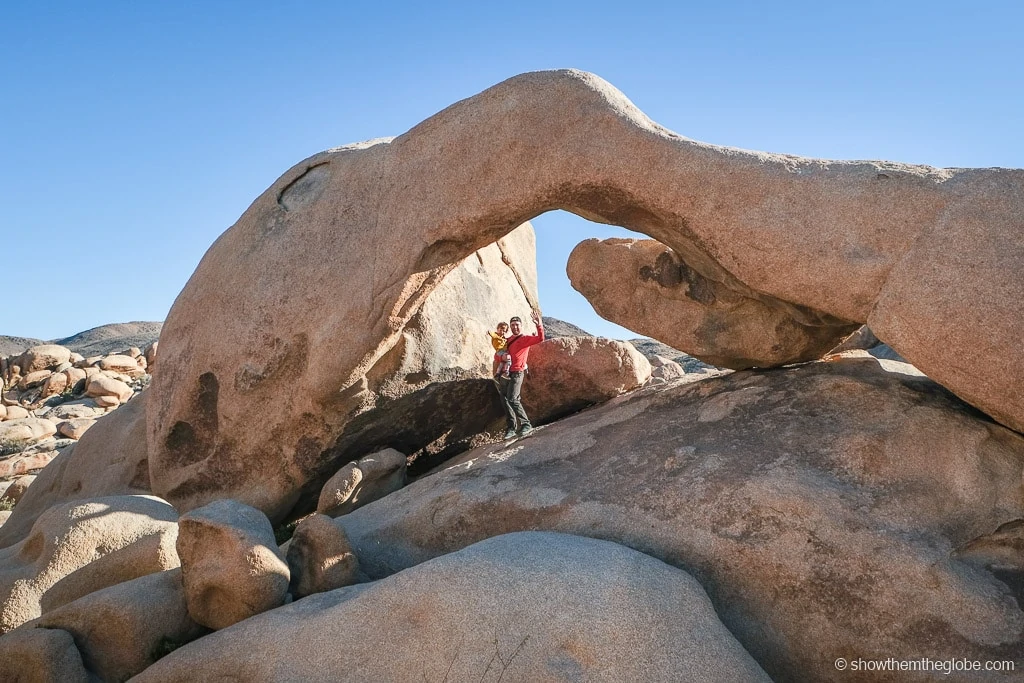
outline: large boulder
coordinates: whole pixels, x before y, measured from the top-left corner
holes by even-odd
[[[339,358],[351,357],[354,341],[366,328],[365,316],[336,318],[350,300],[364,296],[351,291],[357,282],[344,282],[344,296],[332,295],[313,316],[295,320],[289,331],[267,328],[255,343],[239,345],[247,359],[226,381],[218,371],[204,374],[199,391],[186,398],[173,384],[180,380],[176,328],[169,321],[161,352],[161,376],[148,391],[155,394],[151,417],[158,422],[172,404],[201,402],[204,417],[177,424],[170,440],[160,440],[160,456],[150,462],[154,488],[170,496],[179,508],[188,509],[220,497],[233,497],[260,508],[277,520],[301,497],[314,503],[326,481],[347,463],[390,446],[412,457],[466,449],[462,446],[501,417],[501,408],[489,377],[494,352],[486,332],[513,315],[525,316],[536,303],[535,239],[531,225],[525,224],[502,239],[465,258],[456,268],[435,272],[422,283],[425,296],[408,311],[395,311],[392,317],[408,322],[386,344],[382,341],[358,372],[358,386],[340,393],[335,371]],[[232,445],[220,442],[221,425],[243,418],[253,429],[232,438]],[[302,415],[285,421],[269,437],[249,441],[249,437],[302,405]],[[255,404],[274,404],[275,410],[251,420]],[[194,347],[191,352],[218,356],[219,351]],[[209,342],[221,346],[230,334]],[[333,265],[322,263],[327,278]],[[242,451],[233,445],[249,443]],[[216,454],[205,450],[214,443]],[[218,360],[210,368],[225,367]]]
[[[113,399],[114,406],[128,401],[134,393],[131,387],[119,379],[101,374],[94,374],[86,378],[85,391],[86,396],[95,399],[103,406],[102,399]]]
[[[44,344],[30,347],[12,364],[21,367],[21,374],[26,375],[36,371],[55,368],[69,361],[72,351],[66,347],[54,344]]]
[[[145,496],[118,496],[53,506],[37,519],[28,538],[0,551],[0,633],[5,632],[48,611],[96,590],[151,573],[178,566],[178,558],[174,551],[177,534],[177,514],[171,506],[158,498]]]
[[[1016,350],[1023,331],[1020,312],[1005,302],[1024,299],[1024,244],[1020,240],[1024,171],[1001,169],[941,169],[886,162],[835,162],[724,148],[688,140],[655,124],[613,87],[594,75],[574,71],[525,73],[447,108],[398,138],[332,149],[304,160],[281,176],[210,248],[172,307],[162,333],[161,370],[154,378],[149,440],[154,486],[173,503],[190,508],[222,495],[236,496],[279,519],[295,502],[294,486],[323,474],[319,466],[341,432],[377,394],[369,379],[402,337],[402,331],[438,283],[465,257],[505,236],[531,216],[557,208],[645,233],[667,246],[698,276],[740,296],[752,298],[805,326],[869,323],[876,334],[930,376],[1013,429],[1024,430],[1024,394]],[[249,420],[252,409],[288,397],[264,420]],[[328,456],[331,470],[362,453]],[[984,348],[975,343],[978,329],[985,332]]]
[[[0,425],[0,446],[28,445],[53,436],[57,430],[56,424],[48,419],[32,417],[25,417],[3,421]]]
[[[685,572],[630,549],[611,543],[560,534],[522,533],[491,539],[370,585],[354,586],[310,597],[182,647],[144,672],[136,681],[189,681],[200,671],[211,680],[223,677],[255,681],[330,680],[397,681],[401,680],[618,681],[673,680],[730,681],[766,681],[770,680],[723,626],[700,585]],[[323,648],[325,641],[339,646]]]
[[[0,504],[9,504],[12,508],[19,502],[35,479],[37,475],[31,475],[25,474],[17,477],[11,481],[6,486],[0,483],[0,489],[3,489],[0,493]]]
[[[182,578],[189,615],[198,623],[213,629],[226,627],[284,603],[290,579],[288,565],[278,549],[270,522],[260,511],[233,500],[219,500],[184,514],[180,520],[180,532],[177,539],[177,552],[181,560]]]
[[[651,363],[628,342],[588,336],[584,337],[561,337],[545,341],[531,348],[529,358],[529,375],[522,387],[522,401],[528,415],[537,424],[545,423],[635,389],[644,384],[651,376]]]
[[[41,470],[47,466],[56,456],[56,451],[45,441],[40,444],[6,457],[0,460],[0,478],[10,478]]]
[[[145,432],[145,407],[149,394],[147,390],[125,405],[101,419],[73,445],[63,450],[39,473],[31,488],[27,490],[9,520],[0,529],[0,549],[22,540],[29,531],[36,519],[51,506],[67,502],[102,497],[150,493]]]
[[[12,683],[95,683],[85,667],[80,653],[71,634],[59,629],[25,629],[6,634],[0,638],[0,660],[3,664],[3,679]]]
[[[40,630],[59,629],[72,635],[87,670],[95,674],[103,681],[124,681],[143,670],[169,651],[199,637],[208,631],[191,619],[187,611],[180,569],[169,569],[144,576],[93,592],[23,625],[0,640],[31,629]]]
[[[331,523],[331,518],[321,514],[315,513],[306,517],[299,522],[292,537],[289,541],[286,556],[291,576],[289,591],[296,599],[350,585],[364,579],[359,570],[358,563],[344,532],[340,527]]]
[[[331,477],[321,491],[318,501],[317,512],[333,517],[339,516],[387,495],[405,485],[406,481],[406,456],[393,449],[385,449],[348,464]]]
[[[139,372],[140,368],[136,358],[130,355],[124,354],[113,354],[103,358],[99,363],[99,367],[103,370],[108,370],[128,374],[134,374]]]
[[[841,657],[1024,660],[1024,615],[1017,601],[1024,560],[1010,568],[1003,557],[995,575],[981,560],[962,557],[956,551],[1014,519],[1024,519],[1024,438],[984,418],[927,378],[885,371],[872,359],[806,365],[764,372],[743,371],[694,383],[666,383],[626,395],[545,428],[528,439],[476,449],[456,458],[449,467],[334,521],[344,528],[363,570],[373,579],[462,548],[484,538],[522,529],[546,529],[613,540],[693,572],[710,594],[724,622],[771,676],[787,680],[834,680],[833,661]]]
[[[605,240],[592,239],[579,243],[570,256],[566,270],[573,287],[586,297],[602,317],[679,349],[707,363],[728,368],[770,367],[820,358],[858,327],[848,321],[823,317],[805,320],[793,315],[793,311],[762,301],[752,293],[743,293],[730,286],[703,276],[670,248],[654,240],[612,238]]]

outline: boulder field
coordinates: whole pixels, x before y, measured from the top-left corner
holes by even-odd
[[[873,359],[846,359],[768,371],[747,371],[691,383],[680,380],[651,386],[544,427],[527,439],[473,449],[399,491],[335,520],[345,531],[362,570],[371,578],[384,577],[499,534],[536,529],[600,538],[630,547],[690,572],[706,589],[722,621],[769,674],[780,680],[835,680],[834,662],[838,657],[1024,660],[1024,614],[1018,604],[1024,560],[1019,552],[1023,509],[1024,438],[976,413],[928,378],[885,370]]]
[[[1024,323],[1013,305],[1024,293],[1024,170],[940,169],[887,162],[833,162],[731,149],[690,141],[653,123],[614,88],[594,75],[573,70],[523,74],[448,108],[399,137],[327,150],[286,171],[212,246],[177,299],[161,331],[159,369],[143,392],[157,347],[83,359],[52,343],[0,360],[0,425],[8,443],[34,443],[8,464],[0,521],[0,675],[32,681],[312,680],[837,680],[836,660],[979,660],[1004,665],[971,680],[1024,679],[1024,414],[1018,346]],[[533,346],[523,399],[538,428],[528,437],[498,442],[502,417],[490,375],[489,331],[497,321],[539,310],[532,217],[557,207],[644,233],[653,239],[582,242],[568,263],[569,277],[602,314],[653,338],[643,354],[631,343],[572,334]],[[858,350],[882,340],[886,354]],[[931,680],[928,672],[889,680]]]
[[[593,74],[570,70],[523,74],[451,106],[397,138],[341,147],[312,156],[285,173],[211,247],[175,302],[162,330],[161,362],[147,424],[153,490],[180,507],[196,507],[220,495],[233,495],[279,519],[295,505],[295,486],[321,477],[336,437],[380,391],[373,379],[426,297],[463,258],[504,238],[528,219],[555,207],[645,233],[673,250],[698,284],[689,294],[717,317],[719,299],[755,301],[791,327],[834,329],[835,342],[862,323],[936,381],[1012,429],[1024,429],[1024,393],[1014,350],[1024,329],[1012,302],[1024,298],[1024,247],[1020,241],[1024,171],[1000,169],[942,169],[887,162],[835,162],[732,149],[690,141],[655,124],[614,87]],[[804,343],[788,354],[778,350],[769,355],[775,365],[807,358]],[[280,403],[259,421],[247,419],[253,405],[274,399]]]

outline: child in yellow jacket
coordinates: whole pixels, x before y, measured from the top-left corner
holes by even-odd
[[[495,379],[502,377],[508,380],[512,360],[507,348],[507,341],[506,334],[509,328],[508,324],[503,321],[497,324],[495,333],[490,331],[488,333],[491,338],[492,345],[495,350],[494,359],[492,366],[492,372]]]

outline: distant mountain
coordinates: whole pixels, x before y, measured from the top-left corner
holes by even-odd
[[[61,339],[47,341],[39,339],[0,335],[0,358],[19,354],[33,346],[50,343],[62,345],[84,356],[104,355],[114,352],[125,350],[134,346],[142,349],[158,339],[163,322],[135,322],[107,324]]]
[[[650,360],[656,355],[677,362],[687,373],[701,372],[706,369],[714,369],[715,366],[705,363],[685,353],[660,342],[649,338],[636,338],[627,340],[641,353]]]
[[[545,331],[545,337],[550,338],[573,336],[595,336],[572,324],[556,318],[544,316],[542,319]]]
[[[33,346],[48,343],[43,340],[28,338],[0,335],[0,357],[5,357],[18,354]]]
[[[135,321],[135,322],[107,324],[52,342],[66,347],[87,357],[106,354],[127,349],[134,346],[142,349],[158,339],[163,323]]]
[[[650,360],[655,356],[660,356],[674,361],[680,364],[686,372],[693,373],[716,367],[705,363],[683,352],[650,338],[636,338],[627,340],[642,354]],[[570,323],[551,317],[543,317],[546,337],[551,338],[570,336],[595,336]]]

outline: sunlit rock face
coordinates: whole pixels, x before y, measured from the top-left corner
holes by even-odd
[[[902,356],[955,393],[1013,429],[1024,430],[1024,397],[1016,351],[1023,326],[1015,302],[1024,298],[1024,247],[1020,241],[1024,171],[999,169],[949,170],[887,162],[836,162],[730,149],[687,140],[653,123],[616,89],[594,75],[573,70],[519,75],[443,111],[394,139],[324,151],[287,170],[210,249],[173,306],[161,335],[161,358],[147,418],[153,490],[184,510],[220,496],[236,497],[280,519],[294,504],[302,487],[322,473],[324,456],[349,422],[375,397],[374,368],[400,340],[404,327],[447,273],[470,254],[500,239],[533,216],[557,208],[647,234],[672,250],[702,281],[715,282],[717,301],[736,293],[805,325],[853,326],[865,322]],[[275,409],[251,420],[253,408],[274,401]]]

